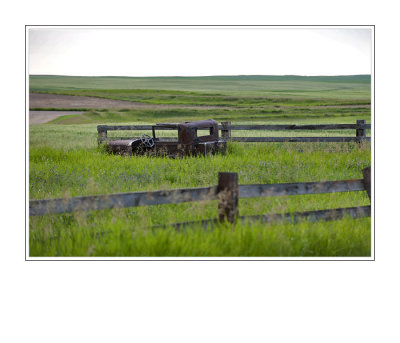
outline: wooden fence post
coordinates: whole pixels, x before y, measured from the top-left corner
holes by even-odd
[[[231,130],[227,129],[227,127],[231,125],[231,122],[229,121],[227,122],[221,122],[222,127],[221,132],[221,138],[225,140],[229,140],[231,137]]]
[[[221,222],[226,220],[231,223],[235,222],[238,215],[238,202],[239,196],[238,175],[237,173],[227,172],[220,172],[218,175],[218,184],[217,188],[218,202],[218,215]]]
[[[362,128],[357,128],[356,131],[356,137],[357,137],[361,140],[366,137],[366,129]],[[364,120],[357,120],[356,123],[357,126],[366,124],[366,121]]]
[[[370,200],[371,202],[371,167],[368,167],[362,170],[363,174],[365,190],[366,190]]]
[[[107,138],[107,130],[104,129],[100,127],[97,128],[98,134],[98,144],[101,144],[103,140]]]

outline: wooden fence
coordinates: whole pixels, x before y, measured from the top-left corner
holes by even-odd
[[[200,221],[170,224],[178,228],[198,224],[205,226],[218,221],[226,221],[233,223],[237,221],[255,220],[268,221],[283,219],[290,220],[296,220],[304,218],[314,221],[319,220],[336,220],[348,215],[354,218],[370,216],[371,206],[366,206],[302,212],[298,213],[274,214],[240,217],[238,211],[238,199],[243,198],[314,194],[359,191],[366,191],[371,200],[371,167],[363,169],[363,179],[332,181],[295,183],[265,184],[238,185],[238,173],[219,173],[218,185],[208,187],[141,192],[118,193],[106,195],[85,196],[62,199],[53,199],[33,200],[29,201],[29,212],[30,216],[67,213],[77,211],[83,211],[155,205],[214,200],[218,200],[218,219],[208,219]]]
[[[237,142],[353,142],[370,141],[371,138],[366,135],[366,130],[371,128],[371,124],[366,124],[366,120],[357,120],[355,124],[322,124],[300,125],[291,125],[287,124],[279,125],[231,125],[231,122],[223,122],[217,127],[221,132],[221,137],[227,140]],[[277,131],[325,130],[355,130],[355,137],[232,137],[231,133],[234,130]],[[152,125],[117,125],[113,126],[107,125],[97,125],[98,137],[99,144],[104,141],[120,139],[130,139],[127,137],[108,137],[108,131],[125,130],[152,130]],[[162,137],[163,140],[176,140],[176,138],[170,137]],[[173,129],[160,127],[156,130],[171,130]]]

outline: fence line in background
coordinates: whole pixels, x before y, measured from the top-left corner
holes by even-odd
[[[222,122],[218,127],[219,130],[287,130],[325,130],[342,129],[371,129],[371,124],[365,124],[365,120],[357,120],[357,124],[314,124],[300,125],[288,124],[266,125],[231,125],[230,122]],[[151,130],[153,125],[97,125],[98,132],[99,131],[126,130]],[[172,130],[171,128],[165,127],[160,127],[156,130]]]
[[[232,137],[229,141],[238,142],[354,142],[369,141],[372,139],[369,137],[311,137]]]
[[[234,142],[288,142],[354,142],[369,141],[372,139],[369,137],[360,138],[358,137],[232,137],[226,140]],[[106,137],[98,139],[99,143],[104,141],[115,140],[126,140],[134,138],[132,137]],[[159,137],[161,141],[176,141],[178,138],[170,137]]]
[[[357,120],[355,124],[319,124],[297,125],[286,124],[274,125],[231,125],[231,122],[223,122],[217,127],[221,132],[221,138],[227,140],[238,142],[351,142],[370,141],[371,138],[366,136],[366,130],[371,128],[371,124],[366,124],[366,120]],[[355,137],[232,137],[231,132],[235,130],[263,131],[276,130],[282,131],[314,130],[355,130]],[[108,137],[108,131],[125,130],[151,130],[153,125],[97,125],[98,137],[98,142],[114,139],[130,139],[127,137]],[[176,140],[176,138],[170,137],[160,137],[164,140]],[[173,130],[170,128],[160,127],[156,130]]]

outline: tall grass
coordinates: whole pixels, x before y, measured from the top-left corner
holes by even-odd
[[[30,236],[30,256],[145,256],[199,256],[224,257],[229,256],[242,257],[284,257],[299,256],[310,257],[321,256],[356,257],[369,256],[371,247],[370,222],[369,218],[355,220],[350,218],[346,218],[335,222],[320,222],[316,223],[302,222],[295,225],[282,223],[266,224],[259,223],[242,225],[235,227],[220,225],[215,227],[211,230],[205,230],[199,227],[194,227],[185,231],[176,231],[170,228],[154,230],[147,230],[129,224],[129,220],[114,213],[113,215],[104,215],[90,219],[74,218],[62,226],[45,226],[41,229],[32,228]]]
[[[316,255],[347,256],[353,254],[368,255],[370,224],[368,220],[343,220],[328,224],[324,223],[310,224],[315,229],[305,233],[308,224],[278,224],[270,226],[238,224],[235,229],[218,228],[211,233],[197,229],[178,234],[169,230],[146,230],[149,226],[217,217],[217,207],[215,201],[140,207],[131,209],[94,211],[83,213],[34,217],[30,218],[31,255],[62,256],[107,256],[115,254],[119,256],[249,256],[267,256]],[[251,144],[231,143],[228,147],[227,155],[173,159],[154,157],[126,157],[107,155],[100,149],[94,148],[57,149],[46,147],[31,148],[30,159],[30,198],[66,197],[70,196],[216,185],[218,171],[230,171],[239,173],[239,184],[314,181],[362,178],[361,170],[370,164],[370,144],[365,145],[334,143],[327,144],[295,143]],[[369,200],[365,192],[351,192],[330,194],[243,199],[239,203],[240,215],[290,212],[367,205]],[[350,227],[363,242],[353,242],[354,235],[347,232],[348,241],[343,238]],[[290,246],[288,237],[292,237],[294,246]],[[244,237],[253,242],[245,244]],[[320,235],[326,240],[323,244]]]

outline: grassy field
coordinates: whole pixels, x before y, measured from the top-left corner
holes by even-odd
[[[364,119],[370,122],[370,109],[365,107],[340,107],[320,108],[325,106],[370,104],[369,77],[308,78],[280,77],[192,78],[98,78],[42,77],[31,77],[30,90],[66,94],[100,96],[140,102],[230,106],[229,109],[208,110],[204,109],[192,110],[91,110],[84,114],[61,117],[48,124],[31,125],[29,135],[29,198],[35,199],[121,192],[207,186],[216,184],[218,171],[238,172],[240,184],[315,181],[362,178],[361,170],[371,163],[371,150],[369,142],[360,146],[353,143],[230,143],[226,155],[172,159],[153,157],[131,157],[109,156],[97,147],[96,124],[101,123],[147,123],[201,119],[230,120],[234,123],[355,123],[356,119]],[[29,222],[29,247],[31,256],[371,256],[371,223],[369,218],[355,220],[348,218],[339,221],[313,223],[239,224],[233,228],[222,225],[208,231],[198,228],[177,232],[171,229],[148,229],[149,226],[217,217],[216,201],[204,202],[34,217]],[[367,205],[369,200],[365,192],[343,193],[239,200],[240,215],[290,212]],[[354,135],[353,131],[337,130],[333,132],[296,132],[295,135]],[[290,135],[286,132],[260,132],[259,135]],[[253,132],[240,131],[234,135],[253,136]]]
[[[149,94],[168,95],[173,96],[179,94],[194,95],[198,94],[204,96],[218,97],[222,95],[236,95],[257,96],[268,95],[278,97],[287,96],[291,98],[305,97],[309,99],[330,98],[340,100],[364,99],[369,100],[370,94],[370,75],[327,77],[315,76],[311,77],[293,76],[234,76],[200,77],[153,77],[149,78],[121,77],[86,77],[64,76],[49,76],[31,75],[30,80],[30,91],[66,91],[83,90],[100,93],[104,90],[111,90],[117,93]],[[189,94],[194,91],[197,94]]]
[[[253,110],[249,109],[239,110],[227,110],[223,109],[213,110],[194,109],[154,110],[88,110],[83,114],[77,115],[71,114],[67,116],[60,117],[52,122],[52,124],[88,124],[92,123],[99,124],[105,124],[139,122],[178,122],[182,120],[192,120],[207,119],[211,118],[217,121],[247,122],[270,123],[301,123],[305,122],[314,123],[355,123],[357,119],[363,119],[370,123],[370,108],[348,108],[312,109],[302,108],[298,109]]]

